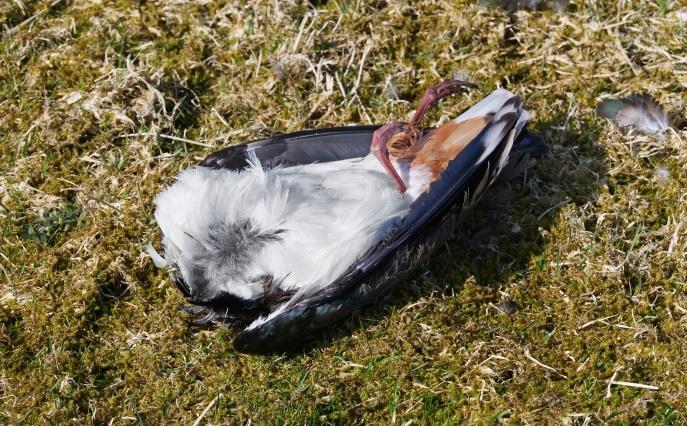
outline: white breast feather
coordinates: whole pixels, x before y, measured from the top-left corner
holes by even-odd
[[[208,299],[224,291],[246,299],[260,298],[263,288],[254,278],[269,274],[284,289],[310,293],[328,284],[342,273],[360,256],[383,236],[389,224],[406,213],[414,197],[400,194],[374,156],[361,158],[269,170],[264,171],[256,158],[252,159],[253,165],[241,172],[195,167],[182,172],[174,183],[156,198],[156,218],[162,230],[166,262],[175,266],[193,293]],[[218,255],[212,229],[250,222],[248,236],[277,234],[247,256],[239,256],[242,263],[234,269],[228,256]],[[223,261],[226,265],[212,265]]]

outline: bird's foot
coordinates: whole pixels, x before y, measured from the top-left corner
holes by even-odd
[[[409,124],[412,128],[417,128],[427,111],[440,100],[454,93],[465,92],[470,88],[476,88],[477,86],[472,83],[459,80],[447,80],[430,87],[426,90]]]
[[[459,80],[447,80],[432,86],[426,90],[419,104],[417,109],[409,123],[387,123],[374,132],[371,147],[371,151],[380,162],[402,194],[407,190],[407,186],[394,167],[390,160],[390,155],[398,159],[408,155],[412,147],[416,144],[420,134],[419,125],[426,112],[441,99],[454,93],[465,92],[470,87],[477,87],[472,83]]]
[[[371,146],[371,151],[380,162],[401,193],[403,193],[407,190],[407,186],[398,173],[391,162],[389,156],[389,147],[396,153],[398,149],[402,149],[401,146],[390,147],[389,141],[398,144],[406,144],[407,142],[401,141],[402,136],[407,135],[404,130],[404,124],[400,123],[388,123],[376,130],[373,135]],[[394,138],[399,140],[394,142]],[[401,135],[399,138],[397,135]]]

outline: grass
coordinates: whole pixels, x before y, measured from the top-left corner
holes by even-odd
[[[687,4],[679,1],[574,1],[566,11],[508,11],[465,0],[454,2],[259,2],[241,7],[225,0],[167,1],[13,0],[0,6],[0,423],[191,423],[202,416],[201,423],[432,423],[614,423],[681,424],[687,421],[686,329],[687,325],[687,133],[684,116],[687,87]],[[435,123],[449,118],[499,85],[520,93],[533,114],[532,127],[547,139],[552,153],[523,179],[492,192],[458,234],[408,282],[301,353],[260,357],[238,354],[231,347],[232,329],[192,329],[177,308],[184,302],[165,271],[156,269],[142,251],[147,242],[158,244],[159,233],[152,217],[154,196],[181,170],[220,147],[281,132],[338,125],[379,123],[406,118],[426,86],[454,75],[467,76],[482,87],[470,95],[446,100],[431,118]],[[595,115],[595,105],[606,96],[650,92],[670,111],[673,129],[661,139],[623,133]],[[656,386],[657,390],[608,383],[612,380]]]

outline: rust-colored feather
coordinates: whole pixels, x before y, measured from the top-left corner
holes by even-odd
[[[472,118],[456,123],[452,121],[445,124],[431,134],[424,140],[414,146],[413,145],[414,157],[411,163],[411,168],[424,166],[429,168],[432,172],[433,177],[432,181],[436,180],[444,169],[447,167],[449,162],[456,158],[467,145],[471,141],[483,130],[489,121],[489,117],[481,116]]]

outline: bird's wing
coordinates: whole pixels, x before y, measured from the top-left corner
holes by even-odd
[[[228,147],[209,155],[199,165],[205,167],[241,170],[249,166],[247,159],[247,153],[252,151],[265,168],[287,167],[317,162],[322,163],[357,157],[363,157],[369,153],[373,132],[380,126],[374,125],[366,126],[353,126],[301,131],[287,134],[277,135],[260,140]]]
[[[420,141],[415,150],[414,157],[411,163],[411,168],[420,167],[428,167],[432,173],[433,180],[439,177],[440,173],[446,168],[449,162],[456,158],[459,153],[482,131],[489,121],[489,117],[481,116],[477,116],[457,123],[453,121],[448,122],[433,132],[427,137]]]

